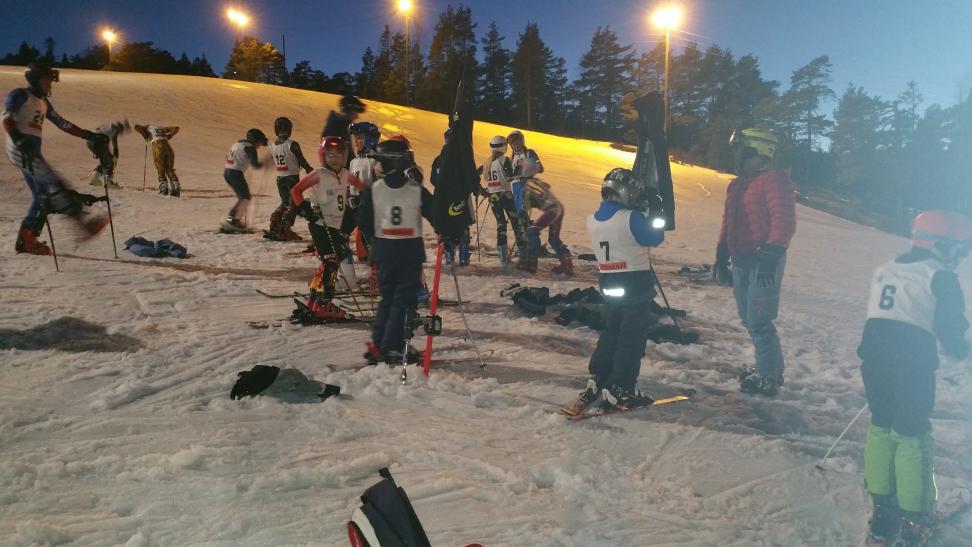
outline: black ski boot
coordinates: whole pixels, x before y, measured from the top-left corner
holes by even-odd
[[[636,390],[628,391],[614,386],[610,388],[603,388],[601,392],[602,401],[601,406],[602,410],[607,411],[627,410],[644,406],[649,406],[655,401],[651,397],[643,394]]]
[[[169,194],[168,184],[166,180],[160,180],[159,183],[158,187],[160,195],[166,196],[170,195]]]
[[[562,412],[571,415],[577,415],[583,412],[597,400],[601,393],[601,389],[597,386],[597,382],[594,377],[590,377],[585,390],[581,392],[575,401],[562,408]]]
[[[869,522],[869,530],[867,538],[867,546],[875,546],[893,545],[892,541],[899,535],[902,521],[895,498],[889,495],[871,495],[874,507],[872,516]]]
[[[752,367],[748,367],[739,375],[740,385],[740,391],[744,393],[765,395],[772,397],[778,394],[780,385],[782,384],[782,373],[776,378],[769,378],[763,376]]]

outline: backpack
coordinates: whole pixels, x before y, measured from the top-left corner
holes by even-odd
[[[361,496],[362,505],[353,511],[351,520],[346,523],[351,547],[431,547],[429,540],[404,490],[397,486],[388,468],[383,468],[378,471],[382,480],[367,489]]]

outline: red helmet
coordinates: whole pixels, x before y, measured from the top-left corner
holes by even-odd
[[[950,211],[938,210],[922,212],[914,220],[912,226],[912,244],[917,247],[933,250],[937,243],[967,243],[972,242],[972,219],[962,214]]]
[[[346,159],[347,151],[347,145],[342,138],[335,136],[325,136],[321,141],[318,150],[318,155],[322,166],[326,166],[326,154],[329,152],[337,151],[343,155]]]

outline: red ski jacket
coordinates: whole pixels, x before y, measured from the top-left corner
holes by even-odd
[[[795,188],[787,173],[779,170],[768,170],[762,172],[750,181],[745,181],[738,177],[731,182],[727,188],[727,195],[719,243],[726,243],[731,256],[753,256],[760,245],[769,244],[787,248],[796,230],[795,207]]]

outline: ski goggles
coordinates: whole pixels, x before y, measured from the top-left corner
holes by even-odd
[[[346,154],[346,143],[339,137],[328,136],[322,139],[320,146],[321,151],[326,155],[331,156],[338,156]]]

